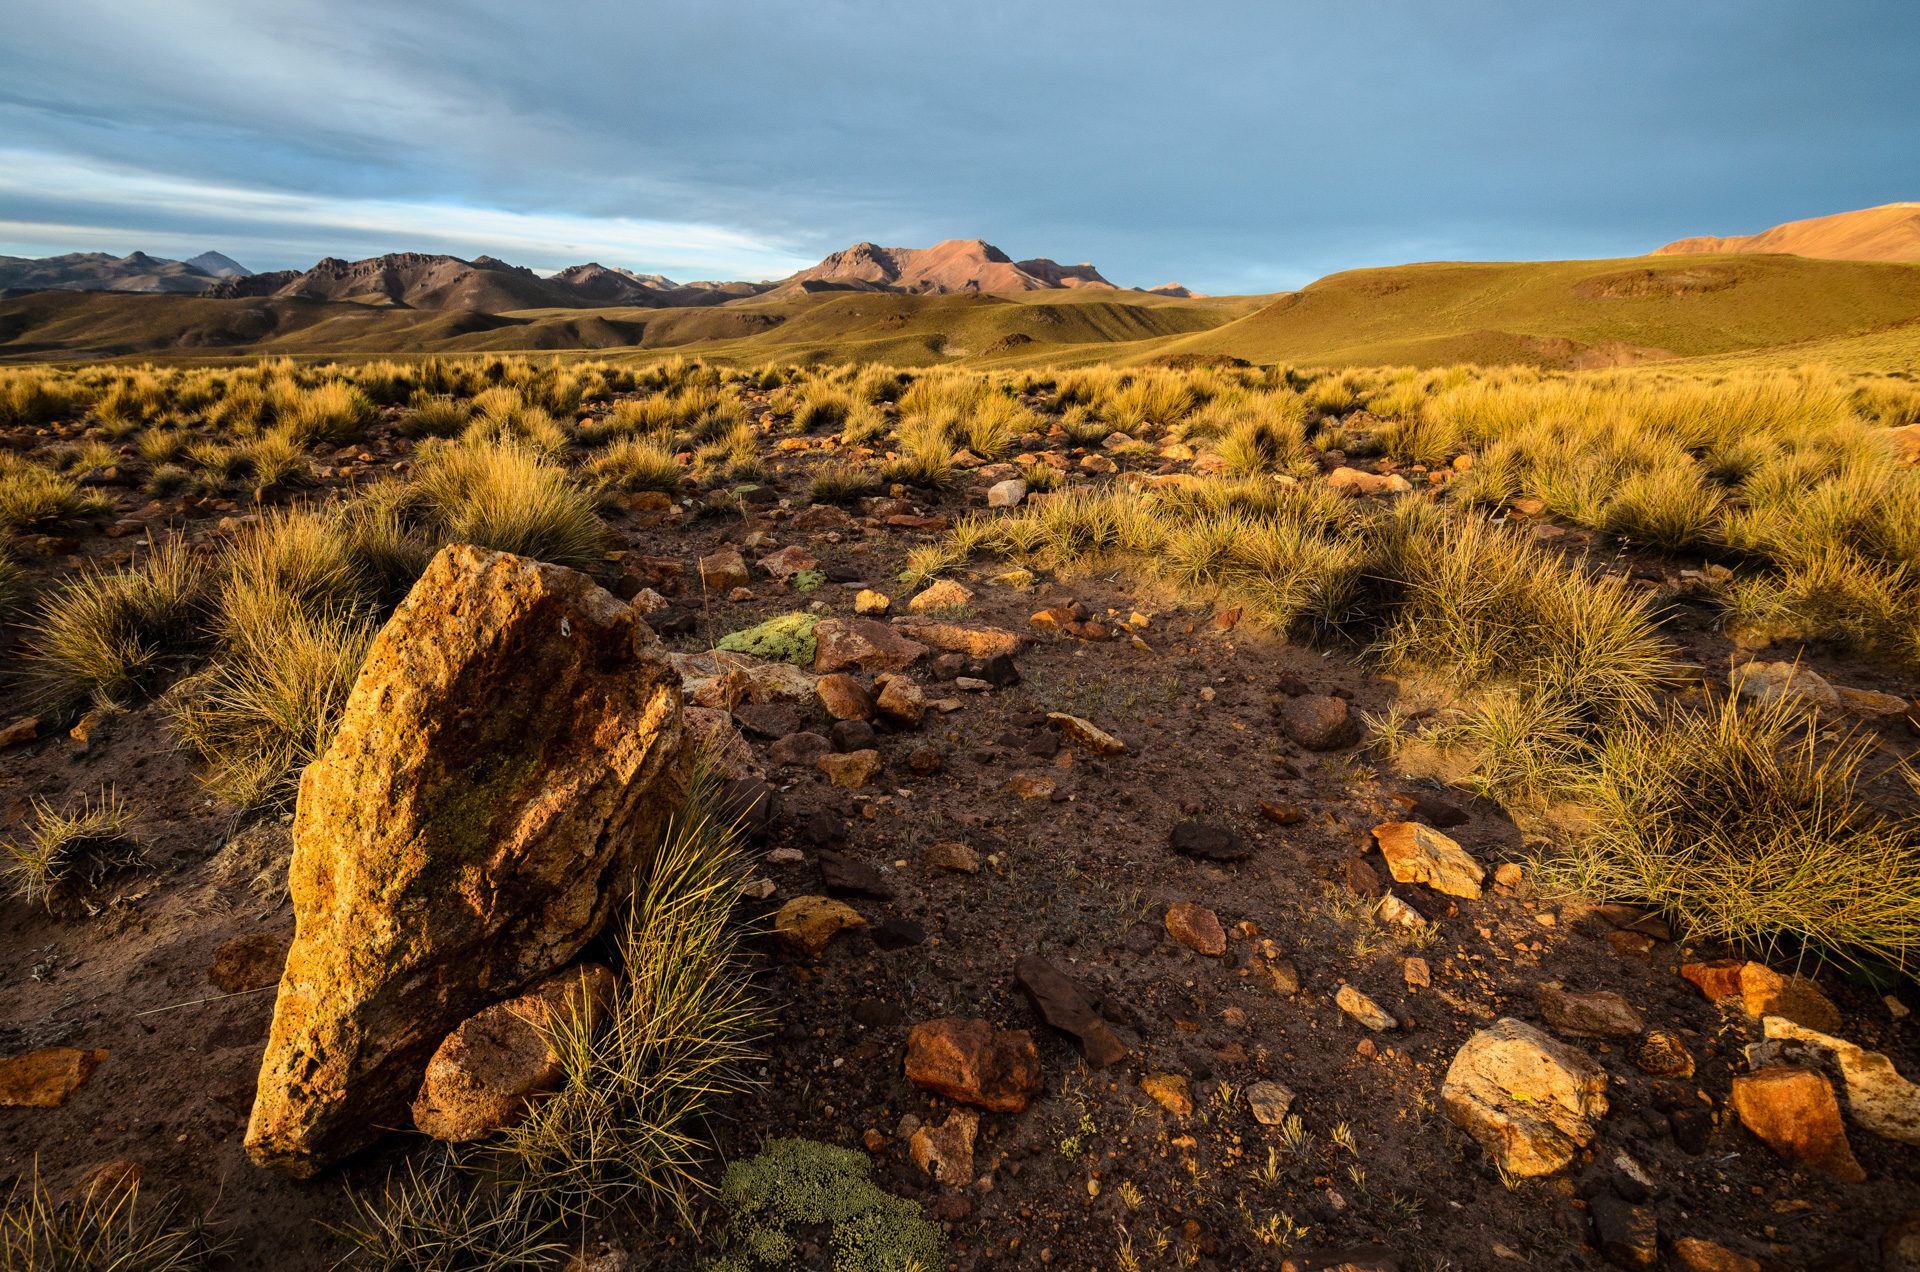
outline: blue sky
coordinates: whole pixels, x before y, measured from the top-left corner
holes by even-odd
[[[1122,286],[1178,281],[1213,293],[1276,291],[1343,268],[1418,260],[1571,258],[1637,254],[1681,235],[1750,233],[1779,222],[1920,196],[1920,3],[1833,0],[1333,0],[1309,3],[922,3],[915,0],[710,0],[706,3],[489,0],[11,0],[0,48],[0,254],[222,250],[257,270],[405,249],[495,256],[546,271],[589,259],[679,278],[774,278],[860,239],[910,246],[978,235],[1019,257],[1091,260]]]

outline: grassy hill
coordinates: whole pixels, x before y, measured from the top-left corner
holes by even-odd
[[[1343,272],[1282,296],[1179,299],[1133,292],[1048,290],[1013,295],[828,292],[692,308],[525,309],[502,313],[394,308],[288,298],[217,300],[194,297],[52,292],[0,299],[0,361],[136,356],[172,360],[288,355],[311,358],[505,351],[591,351],[643,360],[682,351],[720,362],[862,362],[990,368],[1142,362],[1175,355],[1226,355],[1261,364],[1344,365],[1521,364],[1566,369],[1697,358],[1836,360],[1863,371],[1920,366],[1920,265],[1757,255],[1696,255],[1557,262],[1423,264]]]
[[[1165,346],[1159,353],[1224,353],[1258,362],[1370,365],[1396,364],[1517,363],[1566,367],[1615,365],[1661,357],[1710,355],[1867,333],[1920,316],[1920,267],[1904,264],[1730,255],[1523,263],[1433,263],[1341,272],[1285,296],[1246,318]]]

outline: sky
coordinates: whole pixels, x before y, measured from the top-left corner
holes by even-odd
[[[912,0],[10,0],[0,44],[0,255],[143,251],[179,258],[216,248],[258,271],[403,250],[493,256],[545,272],[589,260],[679,279],[777,278],[862,239],[902,247],[979,236],[1014,256],[1092,262],[1123,287],[1178,282],[1213,294],[1281,291],[1341,269],[1436,259],[1565,259],[1635,255],[1683,235],[1753,233],[1778,223],[1920,196],[1920,3],[1835,0],[1267,0],[1255,3],[1077,0],[939,5]]]

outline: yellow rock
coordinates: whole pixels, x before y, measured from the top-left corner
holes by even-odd
[[[1048,721],[1057,727],[1069,737],[1097,754],[1116,755],[1127,753],[1128,748],[1125,743],[1100,729],[1087,720],[1068,714],[1055,712],[1048,714]]]
[[[836,933],[843,930],[866,927],[866,920],[845,903],[822,896],[804,896],[792,899],[782,906],[775,919],[775,931],[779,940],[795,952],[816,958]]]
[[[1171,1112],[1183,1117],[1191,1115],[1193,1108],[1188,1082],[1184,1076],[1157,1072],[1148,1075],[1141,1083],[1143,1091]]]

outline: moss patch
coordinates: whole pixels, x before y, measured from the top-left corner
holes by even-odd
[[[888,1195],[870,1182],[871,1160],[863,1153],[799,1138],[770,1140],[755,1158],[730,1164],[720,1184],[720,1200],[729,1217],[728,1233],[733,1247],[726,1256],[707,1265],[706,1272],[745,1272],[790,1264],[797,1253],[787,1228],[794,1224],[830,1224],[834,1272],[932,1272],[944,1264],[944,1239],[938,1227],[924,1218],[916,1203]]]
[[[727,635],[718,642],[717,649],[773,660],[785,661],[803,666],[812,664],[817,651],[817,641],[813,631],[821,620],[817,616],[797,612],[777,616],[757,626]]]

